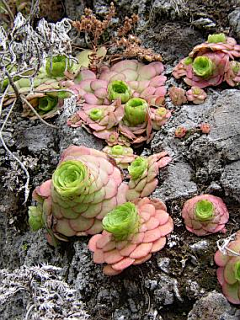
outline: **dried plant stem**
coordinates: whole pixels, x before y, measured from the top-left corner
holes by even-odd
[[[50,124],[43,119],[41,117],[37,112],[27,100],[21,95],[20,96],[20,97],[22,101],[22,102],[26,103],[31,110],[38,118],[38,119],[46,125],[52,128],[57,129],[58,129],[58,127],[54,125]]]
[[[11,20],[11,22],[12,24],[14,20],[14,16],[8,4],[5,0],[1,0],[1,1],[5,7],[8,13]]]
[[[26,182],[24,186],[25,191],[24,194],[24,203],[26,203],[28,199],[30,190],[29,191],[29,186],[30,176],[28,171],[23,163],[10,151],[5,142],[2,134],[5,126],[14,107],[16,103],[17,99],[15,99],[8,113],[0,130],[0,139],[2,144],[4,148],[7,152],[14,160],[18,162],[22,169],[25,173],[27,178]]]
[[[9,88],[9,85],[8,85],[1,97],[0,106],[0,117],[1,119],[2,109],[2,108],[4,100]]]

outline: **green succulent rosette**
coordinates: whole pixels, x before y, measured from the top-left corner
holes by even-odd
[[[70,63],[69,59],[65,56],[63,55],[58,55],[56,56],[47,58],[46,65],[46,71],[49,76],[52,77],[56,78],[57,77],[63,77],[66,70],[70,70],[72,66]]]
[[[128,168],[128,170],[132,180],[136,180],[140,178],[147,169],[148,167],[148,163],[147,159],[146,159],[142,157],[139,157],[135,159]]]
[[[120,80],[117,80],[110,82],[108,86],[108,97],[110,101],[116,100],[120,98],[121,99],[121,103],[126,103],[131,97],[131,91],[126,82]]]
[[[52,97],[47,95],[47,96],[44,97],[39,99],[38,106],[37,108],[40,114],[44,114],[50,111],[57,106],[58,102],[58,98],[56,97]]]
[[[139,217],[138,212],[135,205],[134,204],[130,202],[125,202],[127,203],[121,205],[117,207],[106,215],[103,220],[102,222],[104,230],[108,231],[108,232],[113,234],[115,240],[117,241],[121,241],[127,239],[129,235],[134,234],[138,231],[139,223]]]
[[[193,71],[196,75],[205,79],[209,78],[213,73],[214,69],[214,65],[211,59],[205,56],[199,56],[195,58],[192,65]]]
[[[208,200],[201,200],[196,203],[195,212],[195,216],[197,220],[202,221],[207,221],[211,220],[214,216],[214,206],[212,202]]]
[[[138,98],[132,98],[126,103],[124,111],[125,111],[124,116],[124,122],[127,122],[129,126],[136,126],[145,122],[146,121],[148,105],[146,101],[144,99]]]
[[[99,121],[103,119],[104,117],[104,110],[103,110],[99,108],[95,108],[91,109],[91,110],[89,114],[89,118],[94,121]]]
[[[28,208],[28,212],[29,220],[28,218],[29,224],[30,226],[33,231],[36,231],[44,227],[44,222],[42,209],[41,205],[37,205],[39,206],[31,206]]]
[[[88,189],[91,184],[91,179],[89,176],[87,168],[82,162],[74,160],[68,160],[68,161],[61,163],[54,173],[52,179],[53,185],[56,192],[60,197],[73,198],[80,194],[88,194],[90,190]]]
[[[221,42],[224,43],[226,42],[226,38],[225,34],[221,33],[219,34],[213,34],[208,36],[208,38],[207,42],[210,43],[217,43]]]

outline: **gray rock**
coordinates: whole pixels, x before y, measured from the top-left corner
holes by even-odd
[[[178,1],[170,0],[155,0],[152,4],[151,10],[150,13],[149,20],[151,23],[162,17],[164,17],[165,20],[167,16],[169,18],[171,19],[169,20],[176,20],[176,18],[180,18],[187,14],[188,11],[186,3],[184,0],[176,0]]]
[[[230,305],[225,297],[221,294],[214,291],[209,293],[204,297],[199,300],[195,303],[193,308],[188,315],[188,316],[187,320],[197,320],[201,319],[208,320],[224,320],[222,319],[231,320],[238,320],[239,318],[234,316],[234,314],[232,317],[233,311],[231,305]]]
[[[228,165],[226,165],[223,173],[221,177],[221,182],[225,192],[226,196],[230,196],[234,198],[239,204],[240,200],[240,161],[236,161]]]
[[[239,40],[240,38],[240,8],[238,8],[236,9],[230,13],[228,17],[229,21],[229,24],[233,31],[236,35]]]

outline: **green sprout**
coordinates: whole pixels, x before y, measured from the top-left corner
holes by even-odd
[[[114,80],[116,81],[112,81],[108,86],[108,94],[109,100],[115,100],[119,98],[120,98],[122,103],[125,103],[130,99],[131,95],[131,91],[127,84],[123,81],[119,80]]]
[[[211,59],[205,56],[199,56],[194,59],[192,67],[193,67],[193,70],[196,75],[203,78],[208,78],[212,75],[214,67],[214,65]]]
[[[146,121],[148,105],[146,101],[144,99],[138,98],[132,98],[126,103],[125,107],[124,120],[128,122],[130,126],[135,126],[143,123]]]
[[[214,216],[214,207],[213,203],[207,200],[201,200],[197,202],[195,209],[195,217],[200,221],[207,221],[211,220]]]
[[[147,160],[146,159],[142,157],[139,157],[135,159],[128,168],[129,173],[131,177],[131,179],[136,180],[140,178],[143,174],[147,168],[148,164]]]

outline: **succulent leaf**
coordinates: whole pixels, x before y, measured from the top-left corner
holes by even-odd
[[[63,77],[64,75],[65,70],[69,69],[70,68],[70,64],[68,59],[63,55],[58,55],[56,56],[47,58],[46,67],[46,71],[49,76],[56,77]]]

